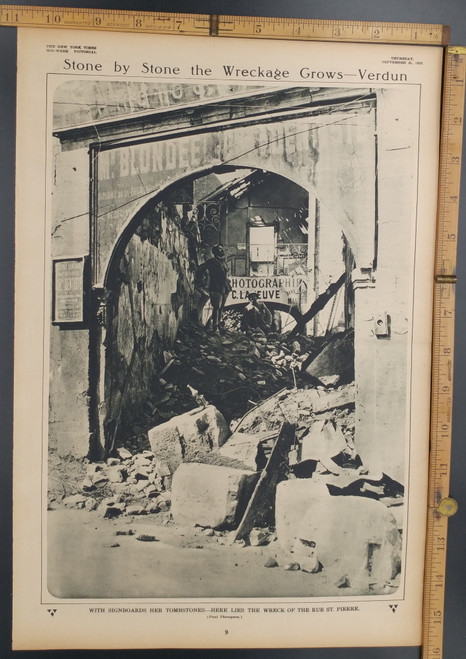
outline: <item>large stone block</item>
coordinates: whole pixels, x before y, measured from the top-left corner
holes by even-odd
[[[332,338],[328,345],[322,350],[306,369],[306,372],[310,375],[317,378],[336,375],[341,380],[349,381],[354,379],[354,358],[353,333],[351,332],[343,336],[339,335]]]
[[[353,587],[364,583],[366,578],[375,583],[382,585],[394,578],[400,570],[401,560],[401,539],[395,519],[388,509],[378,501],[363,497],[331,497],[326,511],[312,505],[302,522],[298,534],[298,538],[307,542],[315,541],[318,558],[324,566],[337,563],[342,575],[347,574]]]
[[[155,427],[148,432],[148,436],[151,448],[157,460],[165,461],[172,474],[183,461],[193,462],[209,452],[222,446],[227,439],[230,433],[223,415],[214,406],[210,405],[201,410],[190,412],[174,417],[165,423]]]
[[[303,519],[307,513],[311,502],[317,502],[317,505],[325,507],[330,497],[328,490],[324,482],[313,479],[295,479],[280,482],[276,491],[276,504],[275,511],[277,536],[281,546],[286,550],[291,551],[297,536],[299,528]]]
[[[324,463],[330,459],[336,456],[347,448],[347,444],[340,428],[336,428],[333,423],[327,420],[315,421],[310,427],[308,433],[303,436],[302,441],[300,458],[302,461],[310,459],[316,460],[320,460]]]
[[[179,466],[174,475],[172,485],[172,514],[176,524],[187,525],[196,525],[214,528],[231,528],[236,526],[239,522],[258,478],[258,474],[247,471],[218,466],[195,463],[187,463]]]
[[[220,455],[240,461],[245,467],[249,468],[253,471],[260,471],[265,465],[267,461],[260,439],[268,434],[257,434],[253,435],[236,431],[219,450]]]
[[[333,574],[347,575],[349,584],[356,589],[368,588],[368,583],[375,583],[381,587],[396,576],[400,569],[401,559],[401,539],[395,519],[386,506],[378,501],[364,497],[350,496],[331,496],[320,488],[320,484],[298,480],[281,483],[277,489],[277,533],[280,544],[287,549],[296,548],[297,542],[308,546],[315,545],[315,553],[325,569],[332,570]]]

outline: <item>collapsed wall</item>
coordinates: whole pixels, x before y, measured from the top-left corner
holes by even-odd
[[[144,406],[150,406],[160,395],[159,375],[165,364],[163,353],[171,348],[176,337],[179,324],[188,314],[192,304],[193,294],[193,269],[189,262],[187,238],[183,231],[180,220],[174,211],[160,204],[154,204],[144,215],[142,221],[131,238],[122,257],[116,266],[109,281],[110,293],[107,308],[106,367],[105,396],[107,411],[105,434],[105,444],[108,451],[119,442],[119,437],[137,432],[138,420],[143,417]]]

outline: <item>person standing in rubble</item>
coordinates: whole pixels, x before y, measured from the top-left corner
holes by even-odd
[[[231,285],[228,276],[228,269],[223,246],[219,244],[212,247],[212,254],[214,255],[198,268],[196,275],[196,280],[205,282],[205,287],[208,291],[210,300],[212,307],[212,329],[214,333],[220,331],[223,311],[228,295],[231,290]]]
[[[258,294],[253,292],[254,293],[246,293],[249,301],[244,310],[241,322],[241,329],[244,331],[249,330],[260,329],[266,333],[271,330],[273,318],[271,313],[267,306],[258,298]]]

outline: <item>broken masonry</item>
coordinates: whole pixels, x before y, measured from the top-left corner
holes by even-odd
[[[395,592],[400,571],[403,521],[403,486],[383,473],[371,473],[360,459],[354,437],[355,390],[351,331],[318,341],[309,337],[266,336],[260,331],[246,336],[229,330],[223,337],[208,336],[194,326],[183,327],[171,352],[164,355],[166,366],[160,377],[160,390],[166,392],[155,404],[145,423],[159,422],[139,434],[142,438],[119,447],[105,462],[90,464],[81,493],[64,499],[63,504],[97,511],[106,518],[168,513],[175,524],[198,526],[209,532],[230,532],[230,541],[252,547],[277,546],[284,558],[270,557],[270,566],[313,574],[321,572],[331,574],[336,592],[367,593]],[[239,386],[246,388],[246,398],[236,398]],[[103,498],[97,494],[104,489],[110,495]],[[209,377],[212,368],[218,378]],[[174,415],[174,409],[186,410]]]

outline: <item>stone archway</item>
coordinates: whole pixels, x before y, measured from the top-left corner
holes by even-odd
[[[102,429],[98,422],[104,412],[105,394],[99,374],[106,354],[103,340],[106,306],[106,277],[112,260],[125,240],[125,229],[131,234],[133,218],[149,200],[180,179],[217,167],[239,166],[263,168],[301,184],[319,202],[322,224],[329,219],[342,228],[351,257],[356,356],[358,441],[366,453],[366,460],[378,466],[388,464],[401,478],[405,463],[406,401],[412,281],[409,268],[414,242],[417,192],[407,182],[416,176],[419,155],[415,113],[401,119],[398,110],[409,98],[415,108],[419,100],[414,90],[393,88],[359,89],[345,87],[323,88],[301,85],[275,88],[217,89],[213,102],[168,105],[137,115],[128,111],[95,122],[57,126],[53,134],[58,139],[53,202],[53,256],[89,256],[89,279],[83,282],[84,298],[93,297],[88,321],[76,327],[51,326],[51,344],[50,433],[65,452],[85,456],[90,446],[99,446]],[[388,319],[385,337],[374,331],[374,318]],[[389,407],[384,403],[388,395],[400,411],[395,423]],[[374,377],[386,370],[390,377]],[[377,177],[385,183],[378,188]]]
[[[111,444],[107,437],[116,435],[109,425],[106,390],[107,334],[107,312],[110,301],[114,263],[118,262],[146,210],[181,181],[195,177],[219,167],[245,167],[272,172],[299,185],[308,191],[311,197],[319,200],[320,221],[340,226],[359,269],[371,272],[376,260],[375,166],[376,151],[373,138],[375,100],[372,96],[327,114],[320,108],[318,112],[306,110],[280,113],[280,117],[270,117],[253,120],[230,122],[213,131],[202,128],[181,130],[180,134],[118,141],[111,144],[100,143],[91,147],[92,180],[91,261],[95,322],[90,338],[91,354],[90,420],[97,454],[101,452],[104,436],[107,449]],[[127,370],[133,368],[138,348],[138,339],[131,328],[132,348],[126,358]],[[172,336],[178,321],[170,322]]]
[[[99,324],[94,327],[93,346],[97,358],[90,361],[99,365],[99,370],[94,372],[93,409],[95,422],[102,445],[96,448],[96,454],[111,452],[118,434],[125,427],[137,425],[137,418],[157,390],[158,376],[164,365],[163,354],[171,348],[179,325],[189,314],[193,298],[193,279],[195,270],[187,218],[183,216],[181,205],[169,201],[186,199],[186,190],[193,177],[185,177],[162,191],[146,202],[126,226],[116,245],[104,279],[105,288],[93,289],[99,295],[102,311]]]
[[[95,328],[94,350],[101,356],[91,362],[99,364],[99,370],[94,373],[94,422],[98,427],[103,449],[106,455],[113,449],[119,432],[126,426],[137,426],[137,418],[157,388],[157,374],[164,368],[162,353],[169,350],[175,339],[178,326],[188,315],[193,294],[193,268],[189,234],[181,209],[173,210],[171,217],[169,200],[186,199],[186,189],[194,177],[188,176],[169,186],[149,200],[126,225],[116,244],[104,278],[105,288],[98,289],[103,311],[100,325]],[[269,306],[293,317],[295,321],[300,321],[301,314],[295,305],[269,301]],[[211,169],[195,176],[211,174]],[[254,282],[262,283],[259,277]],[[341,268],[346,267],[341,260]],[[132,416],[128,419],[128,409]],[[313,278],[308,282],[311,287]]]
[[[154,138],[113,142],[109,145],[100,143],[91,147],[91,158],[94,201],[92,243],[93,285],[102,285],[113,254],[138,212],[148,200],[183,178],[217,167],[230,166],[263,169],[287,178],[308,190],[312,196],[320,200],[322,212],[340,224],[354,255],[359,268],[372,268],[376,259],[376,214],[375,191],[376,153],[374,136],[375,118],[375,99],[371,97],[345,105],[340,111],[330,103],[326,111],[283,112],[278,116],[229,122],[210,130],[204,128],[180,130],[176,137],[171,134]]]

